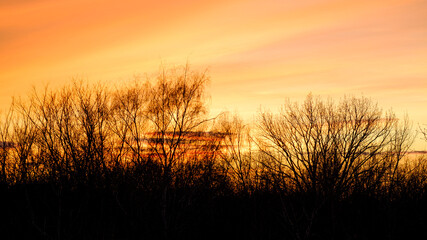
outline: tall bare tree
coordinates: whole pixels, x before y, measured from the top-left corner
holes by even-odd
[[[142,83],[136,78],[132,85],[121,88],[116,91],[113,98],[112,113],[112,118],[110,122],[110,128],[115,134],[118,139],[117,153],[116,160],[117,164],[119,164],[119,159],[124,159],[121,164],[128,162],[130,162],[137,166],[141,165],[147,158],[146,139],[146,134],[149,130],[147,125],[148,119],[147,113],[148,113],[149,92],[150,86],[149,82],[144,82]]]
[[[169,188],[173,181],[173,173],[180,164],[185,161],[189,150],[194,145],[190,144],[193,139],[185,137],[194,132],[200,131],[204,123],[208,122],[206,115],[207,111],[205,105],[205,87],[209,79],[205,72],[199,72],[191,71],[188,65],[184,67],[170,70],[163,69],[159,74],[155,83],[149,88],[149,99],[147,112],[146,114],[150,131],[146,136],[148,147],[152,158],[159,162],[162,168],[163,172],[162,216],[164,224],[166,238],[171,227],[171,215],[168,211],[169,200],[170,196],[169,192]]]
[[[170,71],[164,70],[159,74],[157,81],[150,89],[150,98],[147,116],[150,127],[151,133],[147,135],[149,146],[154,154],[153,155],[162,165],[166,179],[170,178],[170,172],[177,163],[184,160],[185,153],[191,145],[184,142],[185,135],[195,131],[199,131],[208,120],[206,116],[207,111],[205,105],[205,86],[209,79],[205,72],[202,73],[191,71],[188,65],[180,69]]]

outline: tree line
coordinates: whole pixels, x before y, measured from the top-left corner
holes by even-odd
[[[363,97],[345,97],[338,101],[308,95],[303,103],[287,101],[278,113],[262,109],[254,123],[246,123],[238,116],[225,113],[209,117],[206,88],[210,78],[206,72],[194,71],[186,66],[160,71],[156,78],[143,81],[139,79],[120,87],[76,81],[57,90],[46,88],[42,91],[35,90],[25,99],[14,99],[9,111],[4,112],[0,124],[0,179],[3,211],[7,217],[6,233],[46,239],[103,239],[147,237],[156,239],[205,238],[216,238],[225,233],[238,238],[276,239],[280,237],[294,239],[355,238],[359,235],[365,238],[403,236],[402,229],[407,229],[407,223],[399,223],[399,218],[415,216],[421,221],[409,221],[412,226],[425,226],[424,207],[427,175],[426,166],[422,159],[405,160],[415,135],[408,119],[399,120],[392,111],[385,111],[370,99]],[[382,219],[380,226],[376,222],[366,223],[366,219]],[[408,210],[408,202],[419,209]],[[407,216],[400,211],[410,212]]]

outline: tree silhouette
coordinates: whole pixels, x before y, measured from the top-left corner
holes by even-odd
[[[364,192],[380,194],[385,186],[393,182],[399,163],[405,154],[411,142],[409,122],[405,121],[402,127],[399,123],[393,112],[384,112],[375,104],[367,98],[345,98],[337,103],[314,98],[310,93],[303,104],[287,102],[282,108],[280,113],[274,114],[267,112],[261,112],[259,126],[261,133],[259,140],[260,151],[266,156],[262,162],[272,173],[277,178],[281,179],[283,189],[290,192],[307,194],[310,205],[302,207],[301,213],[295,215],[296,208],[289,202],[283,203],[283,210],[285,219],[292,228],[296,238],[310,238],[312,233],[313,225],[317,220],[322,209],[328,208],[331,223],[328,227],[331,233],[335,232],[336,205],[339,200],[350,196],[355,193]],[[304,219],[305,224],[301,223],[299,219]]]
[[[278,114],[263,110],[255,123],[243,121],[238,115],[221,114],[213,118],[209,117],[206,88],[210,78],[205,71],[193,71],[188,65],[171,69],[161,69],[155,77],[144,80],[136,77],[132,83],[114,88],[105,85],[76,80],[59,89],[45,88],[41,91],[34,89],[26,99],[14,100],[9,111],[3,114],[0,123],[0,208],[6,222],[3,227],[6,236],[58,239],[76,238],[105,239],[125,238],[182,239],[218,238],[224,235],[236,238],[276,239],[281,238],[300,239],[349,238],[358,234],[366,238],[389,236],[405,236],[408,228],[415,234],[425,227],[427,176],[427,168],[424,158],[406,157],[414,138],[408,118],[399,121],[392,111],[384,111],[368,98],[346,97],[338,101],[326,100],[310,95],[300,104],[288,101]]]
[[[407,149],[404,145],[410,137],[408,122],[400,129],[396,116],[391,112],[385,113],[367,98],[345,98],[336,105],[331,101],[322,101],[309,94],[302,106],[292,102],[284,105],[280,114],[275,115],[268,112],[261,113],[260,128],[262,132],[260,139],[261,150],[270,157],[265,163],[270,169],[283,177],[286,182],[297,191],[307,191],[322,195],[342,197],[361,187],[366,188],[379,187],[388,170],[395,169]]]
[[[251,130],[249,126],[244,124],[243,120],[236,116],[231,117],[228,115],[223,115],[223,117],[219,123],[219,131],[224,133],[224,147],[221,152],[221,157],[224,163],[228,173],[238,191],[251,192],[259,187],[259,173],[260,167],[256,158],[256,154],[251,134]]]

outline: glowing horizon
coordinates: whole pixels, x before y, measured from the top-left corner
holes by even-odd
[[[144,0],[117,1],[49,0],[20,0],[0,3],[0,97],[0,107],[9,104],[12,96],[24,96],[33,86],[40,87],[46,84],[61,86],[76,76],[95,81],[106,81],[116,83],[130,79],[137,74],[157,72],[160,64],[181,65],[188,61],[195,69],[208,68],[212,80],[208,91],[211,96],[211,112],[216,113],[226,110],[235,111],[248,118],[257,113],[260,106],[276,110],[286,97],[295,100],[303,99],[308,93],[335,98],[350,95],[371,97],[384,109],[392,108],[398,115],[407,112],[414,124],[427,124],[427,13],[427,2],[412,0],[362,0],[358,1],[338,0],[313,0],[299,1],[281,0],[221,1],[205,0],[164,1]]]

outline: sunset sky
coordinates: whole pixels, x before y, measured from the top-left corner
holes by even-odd
[[[189,63],[195,69],[208,69],[211,80],[209,88],[211,110],[213,114],[225,110],[239,113],[247,119],[255,115],[261,106],[275,111],[288,97],[292,100],[302,100],[310,91],[315,95],[336,98],[349,95],[370,97],[385,109],[391,108],[399,114],[407,112],[414,125],[427,124],[427,1],[395,0],[221,0],[185,0],[181,1],[143,0],[124,0],[120,1],[104,0],[0,0],[0,107],[8,105],[12,96],[22,96],[29,92],[32,86],[41,87],[48,83],[54,86],[61,86],[75,78],[82,78],[92,81],[119,83],[131,79],[136,75],[156,72],[161,64],[174,66]]]

